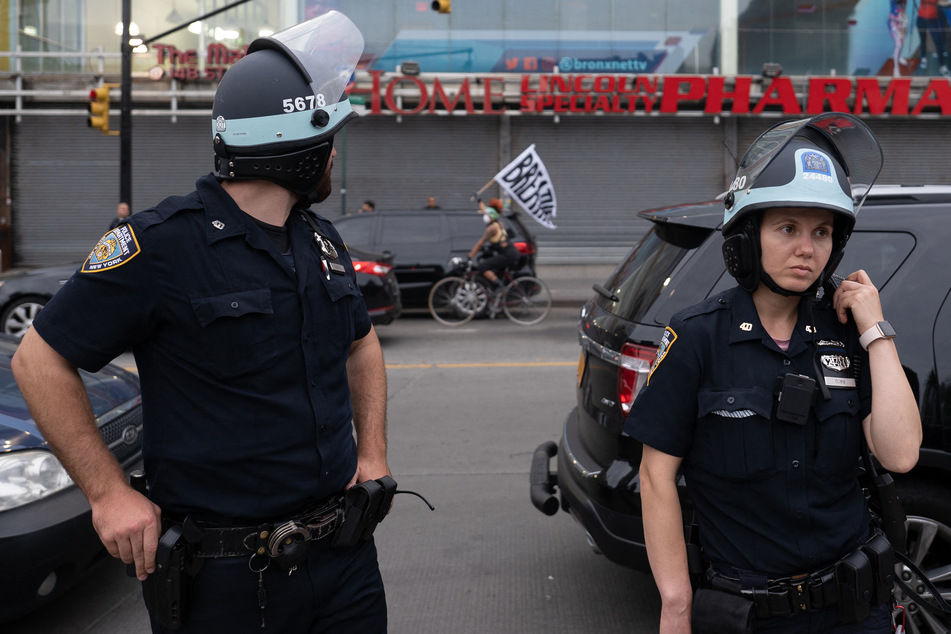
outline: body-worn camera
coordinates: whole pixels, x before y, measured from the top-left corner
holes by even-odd
[[[782,378],[777,395],[777,409],[776,418],[782,421],[802,425],[806,423],[811,408],[816,398],[816,381],[810,377],[803,375],[789,373]]]

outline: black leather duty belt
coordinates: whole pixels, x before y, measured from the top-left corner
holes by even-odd
[[[768,581],[766,587],[756,588],[744,587],[739,580],[727,577],[710,569],[707,573],[709,587],[752,600],[758,618],[788,617],[805,610],[816,610],[835,605],[839,599],[834,566],[805,576]]]
[[[182,524],[182,535],[191,546],[191,555],[200,558],[215,558],[256,555],[279,556],[285,548],[295,542],[319,540],[333,535],[341,523],[343,514],[339,498],[303,512],[299,517],[285,521],[263,523],[256,526],[222,527],[195,520],[187,516],[183,521],[172,524]]]

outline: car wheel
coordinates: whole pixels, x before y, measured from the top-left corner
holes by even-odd
[[[899,495],[907,515],[907,555],[928,578],[946,601],[951,601],[951,577],[948,573],[951,568],[951,491],[944,487],[916,479],[897,482]],[[912,597],[906,596],[897,585],[894,598],[904,610],[905,631],[909,634],[934,634],[948,632],[951,625],[951,615],[943,614],[936,610],[926,610]],[[896,570],[902,581],[923,597],[927,598],[931,593],[907,567],[899,563]]]
[[[34,295],[29,295],[18,298],[9,304],[0,317],[3,332],[18,337],[22,337],[30,327],[35,318],[48,302],[47,298]]]

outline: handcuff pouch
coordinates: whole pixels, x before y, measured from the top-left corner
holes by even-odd
[[[839,616],[842,623],[859,623],[869,616],[873,585],[873,575],[871,562],[862,549],[857,549],[837,562],[835,566],[835,577],[838,595]]]

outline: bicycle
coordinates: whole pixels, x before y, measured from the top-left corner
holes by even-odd
[[[488,282],[472,265],[461,258],[455,258],[450,263],[451,275],[442,279],[432,287],[428,300],[428,307],[434,319],[441,324],[452,327],[463,325],[477,316],[485,316],[492,319],[502,312],[512,321],[520,325],[528,326],[536,324],[543,320],[548,314],[552,303],[550,291],[545,283],[532,276],[514,277],[512,271],[505,271],[502,276],[503,288],[497,292],[490,290]]]

